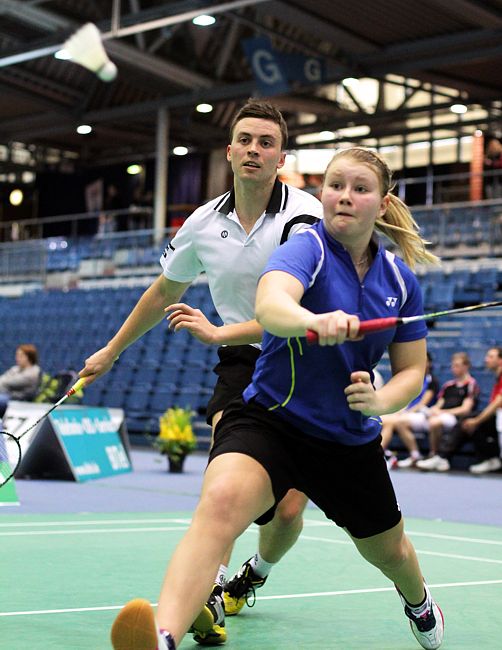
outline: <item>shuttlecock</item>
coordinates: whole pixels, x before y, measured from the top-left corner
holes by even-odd
[[[80,28],[70,37],[66,40],[63,46],[64,58],[68,58],[95,73],[102,81],[109,82],[115,79],[117,72],[117,68],[113,62],[109,59],[103,46],[100,32],[94,23],[87,23]]]

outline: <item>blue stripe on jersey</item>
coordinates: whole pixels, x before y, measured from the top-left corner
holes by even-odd
[[[303,337],[293,344],[294,339],[284,339],[264,333],[262,353],[258,359],[252,383],[244,392],[245,401],[254,398],[260,403],[310,435],[350,445],[366,444],[380,433],[381,418],[365,416],[348,408],[344,392],[353,371],[360,370],[371,372],[390,343],[418,340],[426,336],[427,329],[423,321],[366,336],[362,341],[332,346],[306,346]],[[419,285],[414,275],[399,258],[388,256],[384,248],[379,246],[373,263],[361,284],[348,252],[326,232],[324,225],[321,221],[308,231],[297,235],[274,251],[264,271],[280,270],[290,273],[306,288],[300,304],[314,313],[323,313],[339,309],[358,316],[361,320],[389,316],[409,316],[423,313],[422,297]]]

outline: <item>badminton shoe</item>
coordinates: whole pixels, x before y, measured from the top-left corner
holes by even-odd
[[[265,584],[267,577],[263,578],[257,575],[252,568],[249,559],[241,567],[237,573],[226,584],[224,590],[224,600],[225,612],[228,616],[237,615],[246,604],[250,607],[254,606],[256,597],[255,590],[262,587]]]
[[[405,613],[409,620],[411,629],[415,637],[421,646],[428,650],[435,650],[441,646],[444,634],[444,620],[442,612],[438,605],[434,601],[427,586],[425,585],[426,596],[429,606],[419,617],[415,614],[399,590],[397,590],[404,608]]]
[[[113,624],[111,632],[111,639],[114,650],[177,650],[174,641],[169,634],[162,634],[158,629],[152,606],[146,599],[134,599],[126,604],[118,615]]]
[[[225,627],[225,615],[223,599],[222,587],[215,584],[206,604],[191,626],[190,630],[193,634],[193,639],[201,645],[220,645],[226,642],[227,638]]]

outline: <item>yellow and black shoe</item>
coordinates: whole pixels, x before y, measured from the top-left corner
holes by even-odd
[[[267,577],[263,578],[255,574],[249,560],[244,563],[236,574],[226,583],[223,594],[225,614],[229,616],[237,615],[246,603],[249,607],[253,607],[256,599],[255,590],[261,587],[265,584]]]
[[[222,587],[215,584],[206,604],[191,626],[190,630],[193,634],[193,639],[201,645],[220,645],[225,643],[227,639],[225,627],[225,615],[223,601]]]

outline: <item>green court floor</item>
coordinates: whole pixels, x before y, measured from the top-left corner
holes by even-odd
[[[109,650],[109,628],[121,605],[137,595],[156,603],[167,559],[186,528],[191,513],[145,513],[1,516],[0,525],[1,554],[0,645],[1,650]],[[300,540],[273,572],[254,607],[227,621],[229,637],[227,648],[235,650],[343,650],[413,650],[419,647],[410,631],[394,589],[376,569],[363,562],[344,533],[331,524],[315,509],[307,510],[305,528]],[[502,608],[502,528],[410,519],[406,527],[418,552],[424,573],[445,615],[445,650],[499,650],[501,646],[500,612]],[[238,540],[232,562],[232,570],[255,551],[258,528],[252,527]],[[182,650],[198,647],[188,635],[180,646]]]

